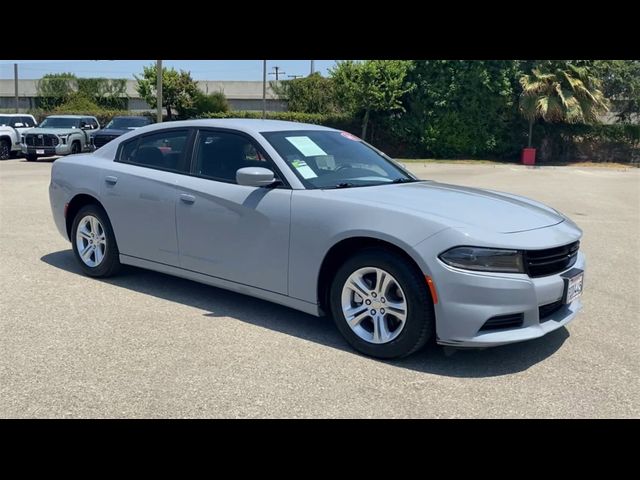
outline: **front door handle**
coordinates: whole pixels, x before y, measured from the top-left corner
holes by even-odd
[[[106,176],[105,179],[105,181],[107,184],[114,185],[117,183],[118,178],[114,176]]]
[[[195,201],[196,200],[194,196],[193,195],[185,194],[181,194],[180,196],[180,200],[185,203],[188,204],[193,204]]]

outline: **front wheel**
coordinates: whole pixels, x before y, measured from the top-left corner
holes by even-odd
[[[99,205],[91,204],[80,209],[73,222],[71,233],[71,239],[74,254],[84,272],[88,275],[94,277],[107,277],[116,273],[120,269],[119,253],[111,225],[106,213]]]
[[[352,347],[369,356],[388,359],[407,356],[422,348],[433,335],[435,328],[433,305],[424,276],[416,266],[400,255],[388,250],[376,248],[371,248],[362,251],[349,259],[341,266],[334,277],[330,292],[330,304],[333,317],[337,327]]]
[[[76,141],[72,143],[71,152],[72,155],[81,153],[81,148],[80,143]]]
[[[0,141],[0,160],[5,160],[10,158],[11,152],[11,146],[10,142],[4,139],[3,139],[1,140]]]

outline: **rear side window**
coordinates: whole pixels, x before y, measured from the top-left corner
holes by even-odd
[[[181,172],[188,172],[188,158],[186,150],[188,146],[189,130],[173,130],[145,136],[125,143],[122,148],[119,161],[152,168]]]

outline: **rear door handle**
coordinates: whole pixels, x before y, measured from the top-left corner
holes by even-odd
[[[105,182],[109,184],[114,185],[117,183],[118,178],[114,176],[106,176],[105,178]]]
[[[180,200],[185,203],[187,204],[191,204],[195,203],[196,198],[192,195],[186,194],[181,194],[180,196]]]

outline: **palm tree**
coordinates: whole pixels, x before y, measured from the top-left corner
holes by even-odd
[[[548,62],[533,69],[531,74],[525,74],[519,79],[523,90],[520,97],[520,108],[523,115],[529,122],[529,148],[532,144],[532,134],[533,124],[538,117],[550,122],[563,121],[570,123],[596,123],[600,114],[608,112],[608,102],[601,90],[601,82],[591,71],[587,66],[578,66],[561,62]]]

